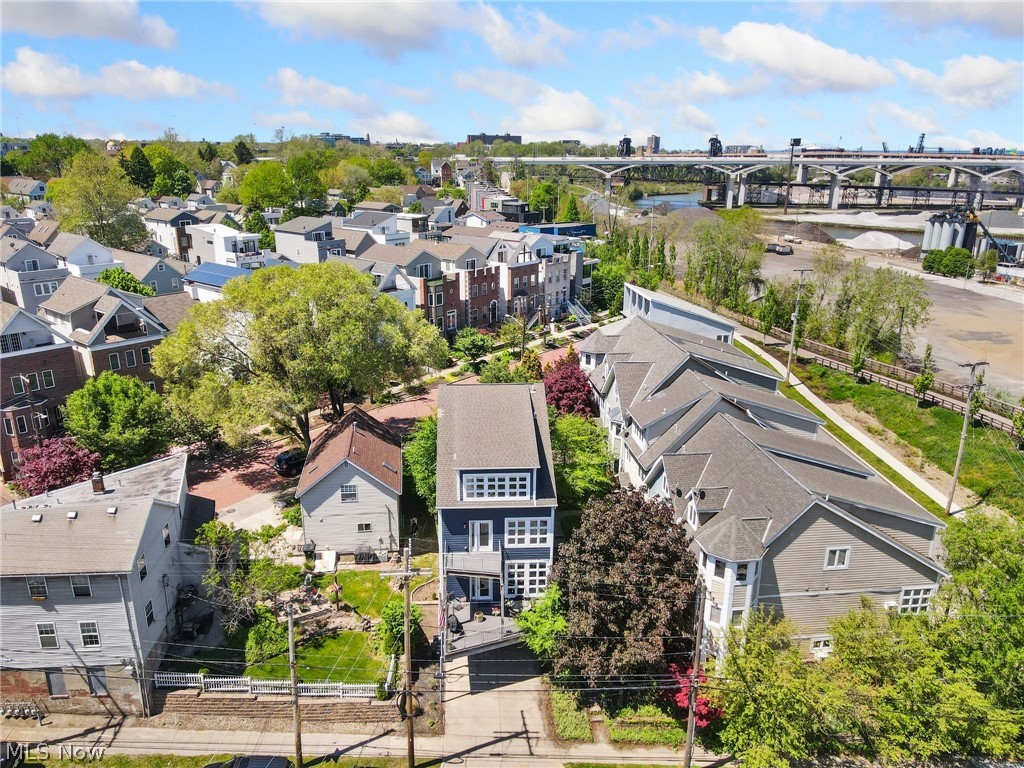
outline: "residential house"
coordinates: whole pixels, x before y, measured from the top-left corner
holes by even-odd
[[[377,244],[363,252],[359,258],[379,264],[392,264],[398,267],[415,287],[417,296],[416,303],[417,308],[425,308],[430,300],[432,307],[434,299],[427,296],[432,292],[427,290],[427,282],[438,279],[442,274],[441,259],[430,251],[430,244],[422,241],[409,245],[393,246]]]
[[[215,200],[210,195],[203,193],[193,193],[187,196],[186,201],[185,201],[187,209],[191,211],[196,211],[207,206],[215,203]]]
[[[221,181],[209,179],[205,179],[197,181],[197,190],[201,193],[206,195],[211,198],[215,198],[223,187],[223,183]]]
[[[391,213],[396,214],[402,212],[402,206],[386,202],[365,200],[353,206],[353,215],[355,215],[355,211],[366,211],[382,213]]]
[[[123,262],[114,259],[111,250],[90,238],[82,235],[60,232],[47,247],[48,252],[56,257],[61,265],[67,268],[71,274],[93,280],[106,269],[124,268]]]
[[[0,240],[0,295],[4,301],[16,305],[34,313],[41,303],[54,293],[69,274],[69,270],[60,264],[56,257],[34,244],[26,241],[16,230],[9,230]]]
[[[456,207],[447,205],[437,205],[432,208],[428,214],[428,230],[433,231],[445,231],[454,225],[456,218]]]
[[[238,231],[242,231],[242,221],[239,221],[239,217],[226,210],[226,206],[219,204],[216,204],[197,210],[194,213],[199,223],[204,225],[209,224],[215,224],[229,226]]]
[[[429,185],[432,180],[432,175],[430,170],[425,168],[422,166],[418,166],[414,172],[418,182],[423,185]]]
[[[160,208],[182,209],[186,209],[187,207],[183,199],[177,196],[166,195],[157,197],[155,201]]]
[[[7,222],[18,220],[30,220],[34,221],[33,217],[24,215],[13,207],[7,204],[0,205],[0,221]]]
[[[279,224],[283,215],[283,209],[275,207],[266,207],[261,213],[263,216],[269,227],[274,228]]]
[[[194,213],[182,210],[167,208],[157,208],[143,215],[143,221],[152,239],[168,250],[169,254],[184,261],[190,261],[189,255],[191,248],[191,238],[187,231],[188,226],[200,223],[198,218]]]
[[[27,310],[5,301],[0,304],[0,408],[4,427],[0,439],[0,468],[5,482],[13,481],[22,453],[26,447],[36,445],[39,440],[53,435],[62,422],[60,409],[68,395],[81,385],[83,378],[80,374],[76,355],[70,338],[58,332],[42,318]]]
[[[191,255],[195,264],[213,263],[246,269],[253,269],[263,266],[265,255],[259,247],[260,234],[242,232],[221,224],[190,225],[186,229],[191,239],[192,247]]]
[[[404,271],[396,264],[384,262],[377,262],[355,257],[346,257],[339,259],[331,259],[352,267],[361,273],[369,275],[380,293],[385,293],[405,305],[407,309],[412,310],[416,309],[419,294],[415,282],[407,277]]]
[[[111,249],[112,257],[124,265],[123,269],[134,276],[142,283],[152,288],[158,296],[170,293],[178,293],[183,290],[181,280],[185,272],[185,264],[177,260],[156,257],[145,254],[118,249]]]
[[[52,204],[45,200],[31,202],[26,204],[23,212],[25,216],[30,216],[33,220],[38,221],[46,219],[53,219],[56,215],[56,211]]]
[[[151,197],[144,196],[132,201],[129,205],[130,208],[141,215],[153,210],[159,207]]]
[[[274,227],[276,251],[290,260],[299,263],[323,263],[330,256],[340,257],[346,254],[345,240],[334,236],[332,219],[307,216],[300,216]]]
[[[400,213],[395,216],[396,222],[395,221],[397,232],[409,233],[410,239],[416,239],[423,238],[429,230],[429,218],[427,214],[423,213]]]
[[[6,698],[37,702],[45,713],[105,715],[111,717],[152,714],[152,680],[180,630],[210,610],[194,597],[206,566],[205,556],[192,543],[199,525],[213,518],[213,502],[188,495],[186,475],[187,453],[180,453],[132,468],[59,489],[0,508],[4,532],[0,545],[0,605],[4,619],[4,659],[0,680]]]
[[[174,293],[170,293],[143,298],[142,302],[144,309],[158,321],[169,332],[173,333],[188,315],[191,308],[197,301],[184,291],[179,291]]]
[[[469,227],[480,228],[490,226],[497,222],[503,222],[507,220],[499,213],[495,211],[470,211],[456,221],[460,224]]]
[[[222,159],[220,162],[222,172],[221,176],[223,184],[227,186],[236,186],[236,177],[237,165],[232,161]]]
[[[140,252],[153,257],[156,258],[164,259],[170,256],[170,252],[168,248],[155,240],[149,239],[140,246]]]
[[[345,228],[366,231],[379,244],[398,246],[409,244],[412,238],[409,232],[399,231],[397,214],[383,211],[375,211],[355,210],[352,216],[343,219]]]
[[[652,322],[670,326],[701,336],[712,338],[727,344],[732,344],[734,326],[723,318],[699,306],[673,296],[661,292],[648,290],[627,282],[624,287],[623,313],[627,318],[637,316],[644,317]]]
[[[365,252],[379,243],[365,230],[348,228],[343,226],[345,219],[331,216],[333,231],[344,240],[346,249],[346,257],[362,257]]]
[[[506,611],[506,600],[533,600],[543,593],[554,556],[556,496],[547,407],[543,384],[473,384],[465,385],[442,385],[438,392],[438,420],[436,498],[440,575],[441,652],[448,657],[476,652],[516,642],[517,629]]]
[[[330,425],[311,444],[295,494],[301,505],[306,551],[351,554],[368,550],[378,553],[381,560],[386,560],[389,553],[399,550],[399,502],[402,491],[402,456],[401,437],[354,405],[338,422]]]
[[[0,190],[3,194],[18,198],[26,203],[44,200],[46,192],[47,183],[29,177],[13,176],[0,177]]]
[[[50,245],[60,232],[58,222],[49,220],[42,220],[37,222],[27,236],[34,243],[42,248],[46,248]]]
[[[454,172],[454,166],[452,162],[446,159],[435,158],[431,160],[431,180],[441,186],[452,183]]]
[[[224,286],[231,280],[238,277],[244,278],[249,276],[254,270],[208,262],[201,265],[189,271],[182,279],[183,288],[192,299],[202,302],[219,300],[222,296]],[[284,266],[298,268],[298,264],[285,260],[268,257],[263,262],[263,267]]]

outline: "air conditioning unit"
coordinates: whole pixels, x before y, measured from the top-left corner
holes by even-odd
[[[898,608],[898,601],[892,600],[884,602],[883,606],[885,610],[894,610]]]

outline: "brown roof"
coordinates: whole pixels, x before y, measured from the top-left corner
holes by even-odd
[[[332,425],[313,441],[302,471],[296,493],[297,498],[325,477],[344,461],[348,461],[396,493],[402,494],[402,453],[400,436],[354,405],[339,421]]]
[[[186,317],[190,309],[196,302],[188,293],[180,292],[158,296],[146,297],[143,302],[144,308],[172,333]]]
[[[53,295],[39,306],[59,314],[69,314],[85,306],[96,302],[111,290],[109,286],[86,279],[72,275],[67,277]]]
[[[50,220],[43,220],[38,222],[28,235],[30,240],[45,247],[55,238],[59,232],[59,226],[58,222]]]

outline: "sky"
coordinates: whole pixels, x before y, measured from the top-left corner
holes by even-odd
[[[1023,62],[1024,2],[717,2],[392,2],[385,0],[186,2],[4,0],[0,5],[0,128],[5,135],[28,137],[48,131],[91,138],[154,139],[171,127],[184,139],[226,140],[249,131],[266,141],[282,126],[288,136],[326,131],[371,137],[373,141],[459,142],[471,133],[513,133],[529,140],[578,139],[585,143],[614,142],[628,134],[636,144],[657,133],[664,149],[705,149],[710,135],[724,142],[784,150],[794,136],[807,145],[905,149],[925,133],[927,148],[1024,147]]]

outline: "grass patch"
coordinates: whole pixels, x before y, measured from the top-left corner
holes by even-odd
[[[686,742],[686,727],[656,706],[648,704],[636,707],[627,707],[617,712],[615,716],[608,725],[609,736],[612,743],[628,743],[633,744],[679,746]]]
[[[296,662],[299,679],[306,682],[323,681],[354,683],[372,683],[384,676],[385,661],[378,656],[370,633],[358,631],[345,631],[316,639],[298,646]],[[286,679],[290,676],[287,653],[264,662],[246,667],[245,674],[253,678],[266,679]]]
[[[951,474],[954,468],[963,416],[938,407],[921,408],[915,397],[889,390],[876,383],[860,383],[853,376],[818,365],[799,366],[801,378],[808,387],[825,400],[849,402],[859,410],[872,414],[883,426],[920,451],[926,461]],[[958,483],[973,491],[985,501],[1019,518],[1024,517],[1024,495],[1020,491],[1020,482],[1014,477],[1009,464],[1020,460],[1016,444],[1009,435],[987,427],[971,425]]]
[[[334,574],[324,574],[318,577],[318,587],[323,592],[327,592],[328,588],[333,585],[335,574],[342,589],[342,600],[362,615],[378,618],[382,607],[393,594],[389,579],[381,577],[377,570],[353,569],[355,570],[341,570]]]
[[[580,709],[575,698],[566,692],[553,689],[551,690],[552,712],[557,735],[561,739],[591,742],[593,739],[588,712]]]

